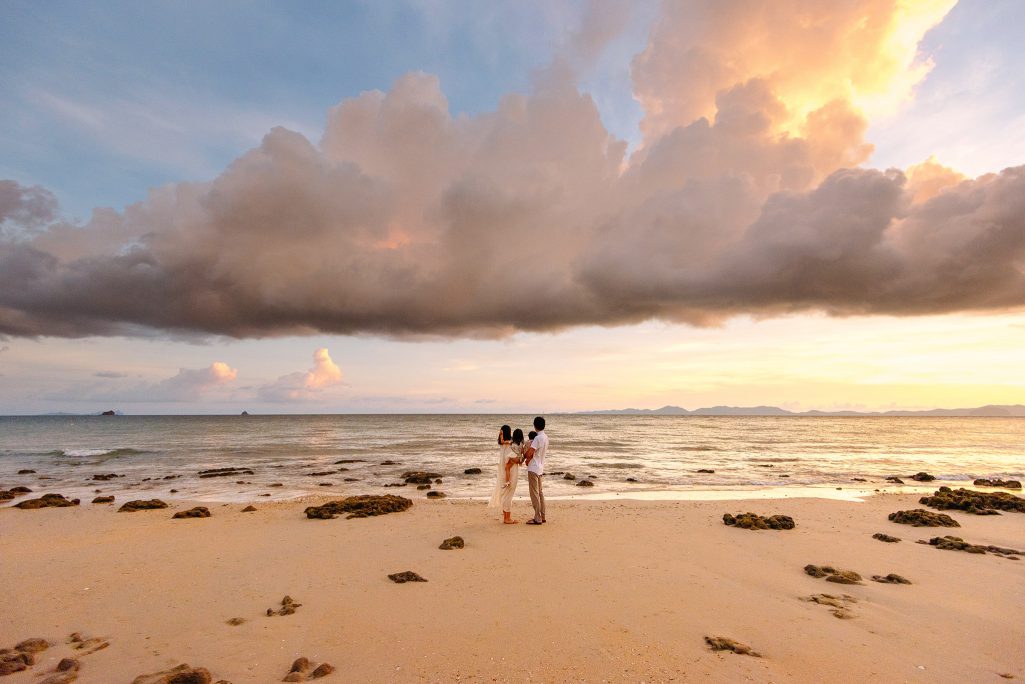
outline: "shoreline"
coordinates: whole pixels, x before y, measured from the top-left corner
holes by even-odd
[[[6,557],[0,573],[8,598],[0,631],[0,648],[37,636],[55,643],[30,671],[4,677],[5,684],[34,683],[70,651],[65,639],[73,632],[104,638],[111,646],[83,658],[78,683],[124,681],[185,662],[232,683],[280,681],[300,655],[339,669],[322,681],[660,681],[700,679],[710,681],[1000,681],[999,674],[1025,677],[1020,607],[1025,561],[936,549],[914,541],[951,533],[972,542],[1025,547],[1025,515],[977,516],[948,510],[963,528],[914,528],[887,521],[889,511],[919,507],[917,494],[879,493],[860,502],[804,498],[664,501],[552,499],[546,526],[504,525],[480,500],[415,500],[411,510],[365,519],[306,520],[304,506],[338,497],[318,495],[299,501],[255,502],[256,512],[242,514],[240,504],[209,505],[210,519],[171,520],[172,513],[200,502],[176,500],[169,509],[124,513],[99,505],[24,511],[0,510]],[[753,531],[724,526],[721,515],[745,511],[794,516],[796,529]],[[846,587],[810,577],[802,570],[808,563],[857,570],[867,581]],[[836,619],[825,606],[801,600],[820,593],[854,596],[850,619]],[[704,636],[726,636],[753,647],[762,658],[709,651]],[[302,605],[294,615],[265,617],[286,594]],[[908,587],[869,582],[873,574],[898,573],[914,582]],[[429,582],[394,585],[387,574],[416,571]],[[456,534],[467,540],[463,550],[441,551],[437,544]],[[898,536],[904,541],[890,545],[871,538],[876,531]],[[530,506],[516,500],[513,516],[524,520]],[[233,617],[245,618],[239,627],[224,624]]]

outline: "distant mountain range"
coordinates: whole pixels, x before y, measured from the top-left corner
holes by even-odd
[[[740,407],[718,406],[688,410],[678,406],[666,406],[656,409],[638,409],[632,408],[578,412],[583,415],[666,415],[725,416],[819,416],[832,417],[855,416],[890,416],[901,417],[905,416],[940,417],[1025,417],[1025,405],[990,405],[974,408],[917,410],[894,410],[878,412],[840,411],[815,411],[795,412],[771,406]]]

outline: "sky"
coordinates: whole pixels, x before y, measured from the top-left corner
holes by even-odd
[[[568,2],[130,3],[12,2],[0,27],[0,289],[0,414],[121,410],[127,413],[548,412],[627,407],[774,405],[796,410],[923,408],[1025,403],[1025,45],[1025,5],[1015,0],[867,0],[863,2]]]

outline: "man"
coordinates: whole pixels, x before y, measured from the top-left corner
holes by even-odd
[[[527,450],[525,457],[528,473],[528,482],[531,501],[534,511],[534,517],[527,524],[539,525],[546,522],[545,511],[545,502],[542,481],[544,470],[544,463],[548,445],[548,438],[545,432],[545,418],[538,416],[533,419],[533,427],[537,433]]]

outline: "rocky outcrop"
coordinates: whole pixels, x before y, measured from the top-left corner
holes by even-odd
[[[1001,488],[1010,489],[1022,489],[1021,481],[1015,480],[989,479],[983,478],[975,479],[973,483],[976,486],[980,486]]]
[[[77,506],[81,503],[79,499],[67,499],[61,494],[54,493],[52,494],[44,494],[41,498],[23,500],[14,506],[24,510],[30,510],[49,507],[64,507]]]
[[[904,577],[894,573],[891,573],[884,576],[876,575],[871,576],[872,581],[880,583],[895,584],[903,584],[910,585],[912,583]]]
[[[462,537],[458,536],[455,536],[451,538],[445,539],[439,547],[440,550],[463,549],[464,547],[464,541]]]
[[[728,513],[723,515],[723,521],[725,525],[737,527],[752,530],[764,530],[768,529],[779,530],[790,530],[795,528],[795,522],[790,516],[780,515],[774,515],[767,517],[762,516],[749,512],[739,514],[735,516]]]
[[[224,468],[211,469],[198,472],[198,476],[202,479],[231,476],[247,475],[251,475],[255,474],[253,470],[242,467],[226,467]]]
[[[1025,551],[1011,549],[990,545],[982,545],[965,542],[962,538],[953,536],[946,536],[933,538],[928,541],[920,540],[916,543],[931,545],[942,550],[954,550],[983,555],[989,553],[1018,561],[1018,557],[1025,556]]]
[[[418,582],[427,582],[427,580],[416,573],[411,571],[405,571],[399,573],[389,574],[388,578],[395,583]]]
[[[804,567],[804,571],[810,576],[818,578],[824,578],[830,582],[842,584],[862,584],[862,577],[856,572],[848,570],[837,569],[832,566],[818,566],[810,564]]]
[[[168,504],[158,499],[152,499],[150,500],[134,500],[124,503],[118,510],[118,512],[134,512],[142,510],[151,510],[168,508]]]
[[[720,636],[705,636],[704,639],[707,645],[714,651],[729,651],[736,654],[752,656],[753,657],[761,657],[759,653],[755,652],[751,647],[736,641],[732,639]]]
[[[432,472],[422,471],[407,471],[402,474],[402,477],[405,483],[410,484],[429,484],[436,479],[441,477],[441,474]]]
[[[958,522],[946,514],[939,514],[922,509],[911,509],[913,510],[899,511],[889,514],[888,519],[896,523],[911,525],[915,527],[961,527]]]
[[[93,504],[103,504],[112,503],[116,500],[114,496],[96,496],[92,501]]]
[[[280,603],[280,608],[276,610],[271,608],[266,609],[266,614],[268,617],[275,616],[284,616],[294,614],[298,608],[302,605],[294,601],[290,596],[287,595],[283,597]]]
[[[1025,512],[1025,499],[1005,492],[981,492],[960,488],[953,490],[948,487],[940,487],[932,496],[922,497],[919,502],[924,505],[943,510],[959,510],[978,515],[996,515],[1000,511]]]
[[[174,513],[172,517],[174,519],[197,518],[206,518],[212,516],[207,507],[198,506],[191,509]]]
[[[850,619],[855,617],[855,613],[851,610],[851,606],[857,603],[857,599],[852,596],[844,594],[839,596],[828,594],[815,594],[801,599],[802,600],[831,608],[831,614],[840,619]]]
[[[876,533],[872,535],[872,538],[883,542],[892,543],[898,543],[902,539],[895,537],[882,533]]]
[[[332,519],[338,515],[345,514],[347,519],[368,517],[404,511],[410,508],[414,504],[411,500],[406,498],[392,495],[362,495],[349,497],[317,506],[307,507],[304,512],[309,519]]]
[[[159,672],[137,676],[131,684],[211,684],[213,678],[206,668],[194,668],[186,664],[181,664],[174,668]]]

